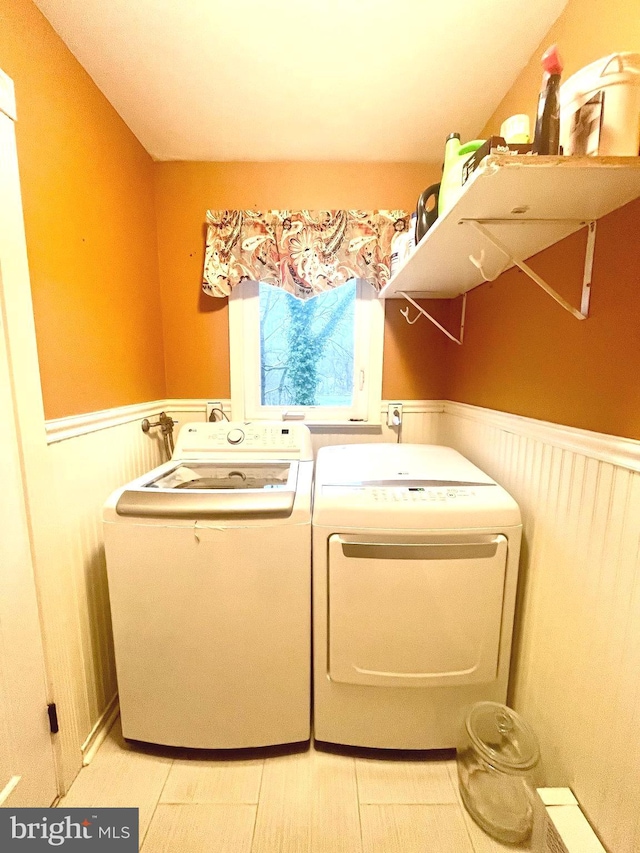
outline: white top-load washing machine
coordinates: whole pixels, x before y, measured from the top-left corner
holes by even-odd
[[[104,507],[104,533],[123,732],[126,738],[168,745],[205,748],[240,748],[306,741],[310,736],[310,677],[311,509],[313,458],[308,427],[297,423],[186,423],[180,431],[172,460],[114,492]]]
[[[313,520],[314,727],[316,740],[357,746],[402,749],[436,749],[456,746],[467,705],[480,700],[506,701],[521,534],[521,516],[516,502],[495,482],[452,448],[423,445],[365,444],[321,448],[317,456]]]

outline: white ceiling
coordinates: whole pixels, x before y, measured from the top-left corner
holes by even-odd
[[[36,0],[36,3],[149,153],[157,160],[263,160],[424,161],[440,159],[446,134],[458,130],[464,140],[478,134],[568,0],[275,0]]]

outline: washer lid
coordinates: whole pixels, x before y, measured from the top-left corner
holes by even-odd
[[[295,500],[298,472],[298,461],[258,462],[240,462],[232,465],[201,460],[177,462],[173,468],[123,491],[116,505],[117,515],[125,516],[188,518],[275,517],[285,518],[291,515]]]
[[[146,489],[159,489],[192,490],[285,489],[288,484],[291,467],[289,462],[255,463],[243,463],[239,461],[235,464],[189,461],[180,463],[170,471],[151,480],[142,487]]]
[[[496,767],[507,772],[521,772],[529,770],[535,766],[539,759],[539,745],[535,734],[527,722],[513,710],[499,703],[486,701],[474,704],[467,713],[465,723],[468,735],[474,747],[483,758]]]

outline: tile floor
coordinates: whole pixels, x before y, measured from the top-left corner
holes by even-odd
[[[224,760],[217,754],[128,745],[123,739],[118,720],[90,765],[82,770],[61,806],[128,806],[140,808],[140,840],[143,853],[367,853],[497,853],[528,849],[498,844],[482,832],[467,815],[458,798],[454,758],[420,759],[395,759],[317,751]]]

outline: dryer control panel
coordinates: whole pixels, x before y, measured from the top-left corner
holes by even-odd
[[[354,500],[363,500],[372,501],[378,504],[411,503],[433,503],[454,501],[464,499],[476,499],[479,489],[495,487],[493,483],[477,483],[473,484],[438,486],[440,487],[413,485],[385,487],[381,486],[355,485],[323,485],[322,490],[323,495],[339,497],[352,496]]]
[[[465,497],[473,497],[476,493],[472,488],[444,488],[407,487],[405,488],[384,488],[372,490],[371,495],[372,499],[377,502],[395,502],[399,501],[424,502],[445,501]]]
[[[400,529],[427,528],[483,527],[493,525],[493,518],[500,518],[502,525],[520,524],[519,510],[513,499],[496,483],[466,482],[430,485],[413,481],[402,485],[393,485],[357,483],[327,483],[318,485],[316,478],[314,521],[316,525],[336,525],[335,530],[358,527],[363,529],[392,528]]]

